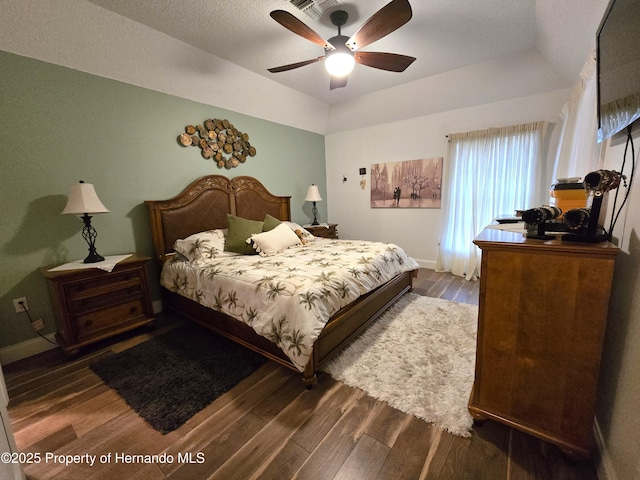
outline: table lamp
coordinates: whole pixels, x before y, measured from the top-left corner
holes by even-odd
[[[91,224],[91,215],[101,213],[109,213],[109,210],[102,204],[95,191],[93,184],[84,183],[81,179],[79,183],[70,185],[70,192],[67,204],[61,214],[80,215],[85,225],[82,230],[82,235],[89,246],[89,255],[84,259],[84,263],[93,263],[103,261],[105,258],[97,253],[95,245],[95,240],[97,236],[97,232]]]
[[[313,220],[312,225],[319,225],[319,222],[317,220],[317,216],[318,210],[316,206],[316,201],[322,201],[318,188],[315,184],[310,185],[308,188],[307,194],[305,200],[306,201],[313,202],[312,212],[314,216]]]

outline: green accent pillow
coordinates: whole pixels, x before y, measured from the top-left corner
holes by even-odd
[[[263,232],[263,222],[259,221],[251,220],[227,214],[229,227],[226,241],[223,250],[248,255],[257,254],[257,252],[250,243],[248,245],[245,241],[253,235]]]
[[[274,217],[268,214],[266,214],[263,224],[263,232],[265,232],[269,231],[273,229],[282,223],[281,221]]]

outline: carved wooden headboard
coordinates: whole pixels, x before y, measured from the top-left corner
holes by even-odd
[[[153,242],[157,260],[162,263],[166,260],[167,254],[172,253],[175,241],[195,233],[220,228],[228,228],[227,214],[260,221],[268,214],[281,220],[290,220],[290,196],[278,196],[271,194],[255,177],[241,176],[230,179],[221,175],[211,175],[199,178],[186,187],[180,194],[167,200],[145,201],[150,217]]]

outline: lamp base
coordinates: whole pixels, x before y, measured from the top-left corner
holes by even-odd
[[[95,229],[91,224],[91,219],[92,217],[85,213],[82,218],[84,225],[82,232],[82,235],[89,247],[89,255],[85,258],[84,263],[94,263],[104,261],[104,257],[103,257],[97,253],[95,245],[95,240],[97,236],[97,233]]]
[[[94,252],[90,252],[88,256],[84,259],[83,263],[95,263],[99,262],[104,261],[104,257],[98,254],[97,252],[93,251]]]

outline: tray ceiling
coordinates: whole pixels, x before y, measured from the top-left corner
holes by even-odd
[[[361,96],[453,70],[523,52],[537,51],[557,72],[567,87],[576,82],[580,71],[588,55],[595,47],[595,32],[608,1],[586,2],[579,0],[431,0],[410,0],[414,16],[409,22],[396,31],[368,46],[363,50],[399,53],[416,57],[416,61],[403,73],[392,73],[358,65],[349,77],[347,87],[329,91],[329,77],[321,62],[283,73],[268,73],[267,68],[318,57],[324,53],[322,48],[285,29],[269,16],[269,12],[276,9],[287,10],[326,39],[338,34],[328,15],[337,8],[349,12],[349,21],[342,29],[342,35],[350,36],[367,19],[386,4],[388,0],[347,1],[332,0],[212,0],[167,1],[163,0],[91,0],[91,2],[305,94],[330,104],[349,101]],[[300,10],[310,4],[309,11]]]

